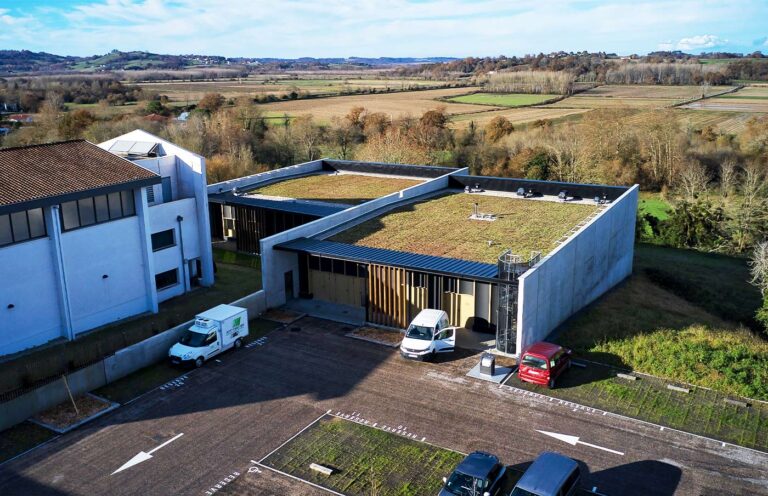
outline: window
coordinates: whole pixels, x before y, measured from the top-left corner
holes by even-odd
[[[150,203],[154,203],[155,201],[155,197],[154,186],[149,186],[146,188],[147,194],[147,202]]]
[[[132,189],[120,192],[80,199],[75,201],[61,203],[61,219],[63,231],[67,231],[125,217],[135,215],[135,208]],[[30,220],[30,229],[32,224]]]
[[[16,243],[36,238],[45,237],[47,234],[42,208],[38,208],[25,211],[11,213],[11,214],[0,215],[0,246]]]
[[[94,198],[95,207],[96,215],[96,221],[100,223],[101,222],[105,222],[110,219],[109,210],[109,206],[108,199],[106,195],[101,195]]]
[[[344,275],[345,271],[345,266],[344,261],[334,259],[332,262],[333,266],[333,273],[338,274]]]
[[[84,199],[78,200],[78,211],[80,218],[80,226],[82,227],[90,225],[96,222],[95,212],[93,198],[88,198]]]
[[[459,280],[459,293],[466,295],[474,295],[474,284],[472,281],[464,280]]]
[[[178,269],[173,269],[155,275],[155,279],[156,289],[159,290],[167,288],[178,284]]]
[[[458,288],[457,289],[458,283],[457,285],[458,280],[454,278],[450,277],[443,277],[443,292],[449,292],[456,293]]]
[[[29,227],[27,222],[26,213],[25,211],[12,213],[10,216],[12,226],[13,236],[15,241],[23,241],[29,239]]]
[[[158,251],[170,247],[175,246],[175,229],[170,229],[168,230],[162,231],[151,235],[152,249],[154,251]]]
[[[314,256],[310,256],[309,259],[309,269],[314,270],[320,270],[320,260],[318,257]]]

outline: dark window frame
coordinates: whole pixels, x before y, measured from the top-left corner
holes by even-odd
[[[180,284],[179,277],[179,272],[178,267],[170,270],[155,274],[155,287],[156,291],[165,290]],[[167,284],[163,286],[158,286],[158,277],[163,276],[169,275],[170,274],[174,275],[175,282]]]
[[[152,251],[156,252],[177,246],[176,235],[176,229],[174,228],[173,228],[153,233],[150,235],[151,241]],[[171,243],[157,247],[155,245],[155,235],[171,233]]]
[[[59,204],[59,214],[62,233],[73,231],[79,229],[86,228],[130,217],[136,216],[136,208],[135,204],[134,191],[129,189],[119,191],[105,195],[99,195],[77,199],[66,203],[74,203],[77,216],[77,226],[67,227],[65,221],[63,204]],[[85,202],[90,201],[94,216],[94,222],[83,226],[80,208],[80,202]],[[106,196],[108,201],[106,205],[109,219],[104,220],[99,220],[96,208],[96,198],[102,196]],[[112,205],[110,202],[110,195],[118,195],[119,201],[119,205]],[[131,213],[126,214],[124,206],[128,204],[132,205]],[[119,212],[112,211],[119,207]]]
[[[38,208],[9,213],[0,215],[0,217],[7,218],[8,222],[9,231],[11,242],[0,244],[0,248],[48,237],[48,228],[45,222],[45,213],[42,207],[38,207]],[[42,224],[43,230],[42,234],[33,236],[32,229],[29,218],[29,212],[34,210],[35,211],[41,211],[43,223]],[[14,215],[18,218],[18,214],[23,214],[23,219],[26,229],[27,237],[23,239],[17,239],[14,228]]]

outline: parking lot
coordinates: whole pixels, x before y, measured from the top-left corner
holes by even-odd
[[[257,463],[327,412],[387,426],[412,435],[411,439],[465,453],[480,449],[497,454],[503,462],[521,470],[543,450],[558,451],[579,461],[586,474],[584,487],[609,495],[661,495],[768,494],[768,455],[623,418],[558,400],[467,377],[466,373],[477,361],[478,355],[462,352],[433,364],[403,361],[394,349],[345,337],[350,329],[346,325],[305,317],[294,324],[270,333],[263,345],[230,352],[190,374],[180,387],[158,389],[83,427],[0,467],[0,495],[152,494],[327,494],[322,490],[263,467]]]

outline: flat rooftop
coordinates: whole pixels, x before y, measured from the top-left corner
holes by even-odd
[[[261,196],[287,198],[310,201],[319,201],[355,205],[396,192],[423,182],[423,179],[414,179],[371,174],[363,174],[348,172],[331,172],[286,179],[262,186],[246,192],[246,196]]]
[[[522,198],[503,192],[465,193],[458,190],[450,190],[441,195],[395,209],[330,237],[330,241],[363,246],[495,264],[502,251],[510,248],[514,254],[529,256],[531,251],[541,251],[543,256],[556,247],[558,241],[602,207],[590,201],[562,202],[555,197]],[[476,202],[480,213],[496,215],[496,220],[490,221],[469,219]]]

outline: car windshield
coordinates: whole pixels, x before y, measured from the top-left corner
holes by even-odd
[[[539,496],[534,493],[528,491],[518,487],[516,487],[510,495],[511,496]]]
[[[453,494],[461,496],[474,496],[478,490],[485,487],[485,481],[472,477],[455,470],[445,484],[446,489]]]
[[[534,368],[543,369],[547,369],[547,363],[544,359],[526,354],[523,358],[521,363],[526,366]]]
[[[415,325],[411,325],[408,329],[406,333],[406,337],[415,339],[431,341],[433,336],[433,328],[424,326]]]
[[[179,342],[184,345],[191,347],[202,347],[207,335],[202,333],[187,330],[182,336]]]

